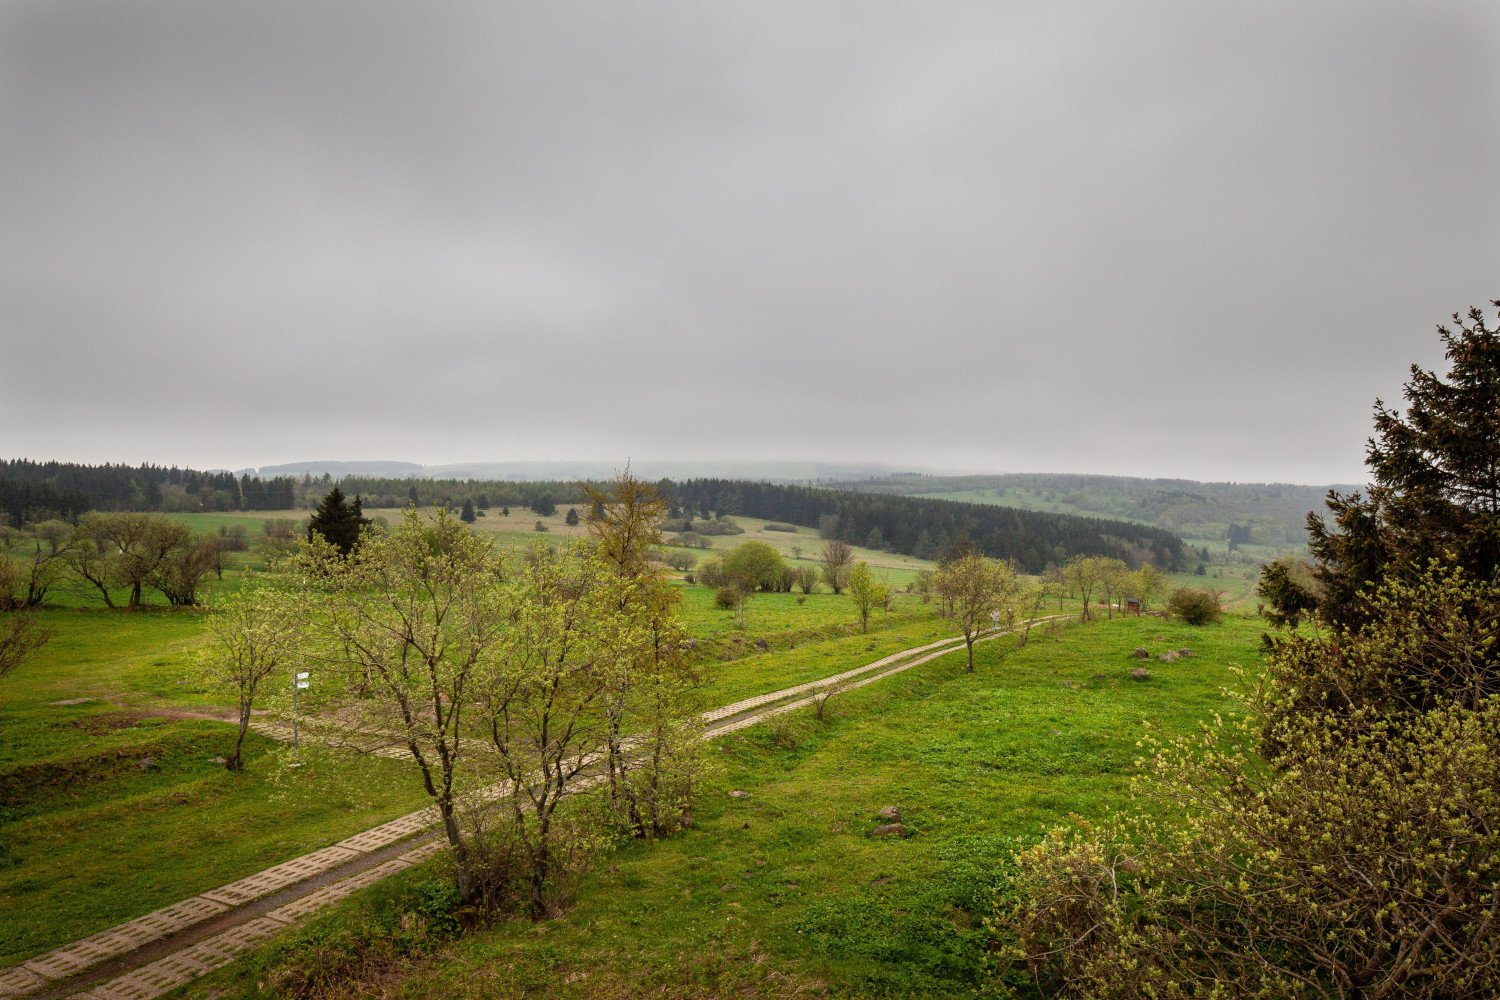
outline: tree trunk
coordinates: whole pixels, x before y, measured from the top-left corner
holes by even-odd
[[[966,644],[967,660],[966,673],[973,673],[974,669],[974,658],[973,654],[974,638],[968,635],[965,638]]]
[[[232,754],[228,758],[225,765],[228,770],[235,771],[243,769],[244,765],[242,754],[242,749],[250,720],[250,706],[247,702],[241,706],[237,737]]]

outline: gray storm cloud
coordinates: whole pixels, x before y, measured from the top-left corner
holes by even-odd
[[[580,458],[800,458],[981,471],[1072,471],[1314,481],[1357,479],[1373,398],[1396,399],[1408,363],[1440,364],[1433,326],[1453,311],[1500,296],[1500,131],[1500,10],[1490,3],[867,4],[119,3],[11,0],[0,20],[0,456],[237,467],[308,458],[398,458],[421,462]]]

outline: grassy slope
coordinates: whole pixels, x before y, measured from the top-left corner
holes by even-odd
[[[202,692],[190,676],[202,629],[198,615],[159,612],[130,615],[55,609],[44,616],[55,638],[39,655],[5,680],[0,696],[0,966],[332,842],[423,803],[396,762],[374,759],[342,765],[348,780],[335,790],[309,766],[293,783],[280,784],[270,742],[252,736],[248,771],[234,776],[210,761],[231,747],[232,726],[204,717],[223,713],[222,700]],[[91,700],[77,705],[50,704],[79,697]],[[149,757],[156,767],[143,771],[137,763]]]
[[[191,676],[203,636],[201,613],[158,608],[135,614],[102,611],[86,594],[58,595],[96,608],[55,607],[44,614],[55,639],[0,686],[0,966],[340,839],[426,802],[403,763],[363,760],[330,795],[315,794],[329,784],[307,769],[294,782],[284,782],[271,743],[251,736],[249,769],[233,776],[209,760],[228,751],[232,734],[225,696],[204,690]],[[952,631],[915,599],[895,614],[876,613],[870,635],[816,641],[817,631],[852,627],[856,614],[847,598],[817,593],[800,606],[793,595],[759,595],[751,605],[743,649],[754,654],[753,638],[765,636],[782,645],[781,633],[808,634],[799,648],[709,665],[703,704],[715,704],[845,669]],[[694,635],[721,638],[733,632],[733,614],[714,607],[707,588],[684,587],[683,617]],[[143,757],[153,758],[158,768],[143,772],[135,765]],[[79,698],[92,700],[72,707],[48,703]],[[240,578],[231,573],[222,586],[233,589]]]
[[[576,907],[563,919],[539,925],[516,922],[471,935],[388,988],[410,998],[789,995],[956,995],[986,985],[981,919],[990,904],[990,887],[1018,837],[1029,838],[1073,812],[1092,817],[1123,802],[1144,723],[1179,733],[1230,702],[1222,692],[1232,664],[1253,666],[1261,625],[1250,618],[1234,618],[1207,630],[1137,618],[1073,628],[1014,652],[982,647],[976,674],[965,676],[959,653],[835,700],[836,718],[825,724],[804,716],[752,728],[719,745],[717,771],[704,787],[693,828],[664,842],[623,846],[584,880]],[[1191,646],[1197,656],[1171,664],[1151,663],[1151,680],[1132,682],[1130,651],[1139,644],[1155,649]],[[200,996],[221,989],[254,994],[262,957],[254,957],[197,986]],[[903,841],[872,838],[877,809],[897,804],[915,836]],[[748,791],[748,799],[729,798],[732,788]]]

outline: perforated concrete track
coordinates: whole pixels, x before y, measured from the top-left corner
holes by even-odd
[[[444,848],[444,841],[423,834],[437,823],[436,811],[429,807],[390,821],[334,844],[139,917],[0,971],[0,1000],[22,997],[39,1000],[66,996],[150,1000],[220,967],[294,923],[380,879],[411,866]],[[942,640],[899,652],[841,673],[750,698],[703,713],[706,738],[717,738],[810,704],[829,691],[851,691],[963,648],[962,637]],[[985,634],[979,642],[1019,630]],[[496,788],[483,797],[498,797],[504,790]]]

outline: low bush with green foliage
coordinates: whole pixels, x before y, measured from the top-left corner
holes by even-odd
[[[1191,625],[1202,626],[1217,623],[1222,616],[1222,599],[1220,593],[1211,589],[1176,588],[1168,599],[1167,609],[1170,615]]]

